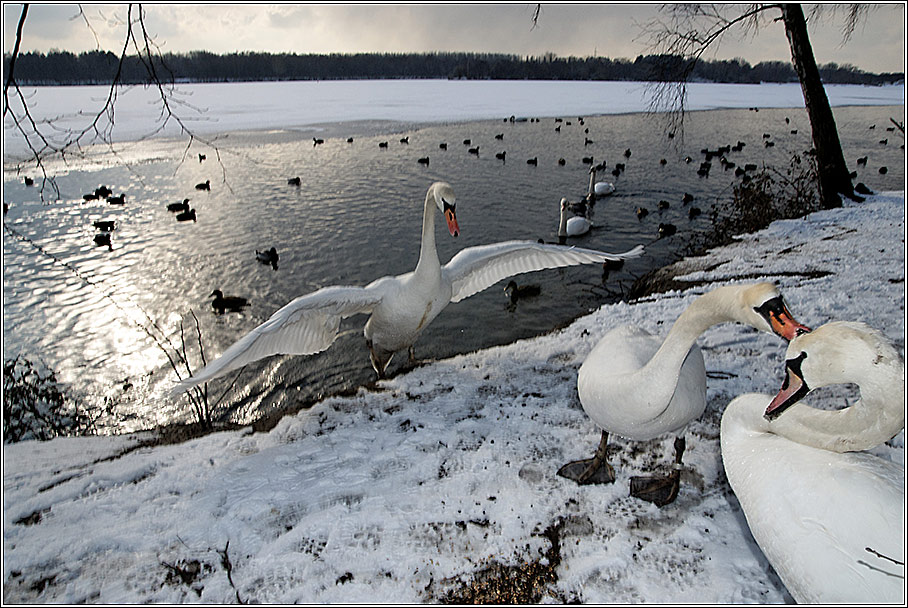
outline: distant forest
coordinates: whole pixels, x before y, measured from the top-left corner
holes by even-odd
[[[216,82],[367,79],[439,79],[634,81],[672,81],[687,67],[680,57],[662,55],[639,56],[633,61],[626,59],[558,57],[550,53],[537,58],[503,54],[456,53],[392,54],[278,54],[254,52],[224,54],[197,51],[183,54],[165,54],[157,58],[154,68],[160,79],[166,82]],[[20,84],[43,85],[110,84],[119,71],[121,84],[144,84],[149,82],[148,71],[136,56],[127,56],[121,66],[118,56],[110,52],[94,51],[77,54],[53,51],[46,54],[33,52],[19,54],[15,66],[15,81]],[[797,82],[796,74],[790,62],[774,61],[751,65],[742,59],[697,61],[690,80],[722,83]],[[852,66],[831,63],[819,67],[825,83],[881,85],[904,81],[904,73],[871,74]],[[4,70],[8,74],[10,56],[4,55]]]

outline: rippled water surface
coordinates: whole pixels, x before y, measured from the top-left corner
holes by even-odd
[[[376,136],[345,133],[316,146],[307,133],[277,132],[236,135],[218,141],[218,151],[184,141],[153,141],[123,145],[116,158],[102,152],[90,163],[55,168],[62,199],[42,201],[38,187],[24,187],[21,176],[5,171],[4,200],[9,206],[4,234],[4,359],[19,353],[41,358],[89,402],[115,404],[110,430],[131,430],[191,417],[186,403],[165,394],[174,376],[159,342],[181,345],[181,334],[191,361],[199,364],[194,312],[209,360],[294,298],[331,284],[363,285],[378,277],[412,271],[418,258],[423,197],[432,181],[447,180],[455,188],[461,235],[455,240],[437,226],[438,253],[443,263],[464,247],[512,239],[555,240],[561,196],[579,200],[589,185],[585,155],[613,166],[624,161],[626,170],[616,181],[617,193],[596,203],[594,231],[573,241],[576,245],[621,252],[643,242],[648,252],[604,280],[601,267],[589,266],[524,275],[518,281],[542,286],[542,295],[509,308],[500,284],[444,310],[415,343],[418,358],[441,358],[546,332],[617,297],[638,275],[677,259],[693,234],[711,229],[710,211],[729,199],[735,178],[714,160],[709,177],[697,177],[701,149],[745,141],[745,149],[727,155],[733,162],[787,166],[791,154],[810,148],[809,126],[803,109],[779,110],[716,110],[689,114],[683,143],[669,141],[658,118],[639,114],[604,116],[533,122],[486,121],[428,127]],[[211,383],[214,398],[231,386],[217,408],[218,419],[241,422],[369,382],[374,378],[361,331],[365,315],[345,320],[344,332],[328,351],[309,357],[272,357],[247,367],[232,386],[236,373]],[[884,129],[903,107],[836,107],[835,112],[846,159],[872,189],[904,189],[904,140]],[[209,294],[215,289],[251,300],[243,313],[214,314]],[[103,184],[126,196],[125,206],[82,201],[82,195]],[[198,221],[179,224],[165,206],[189,197]],[[112,250],[95,244],[94,220],[113,219]],[[281,255],[277,271],[256,261],[255,252],[274,246]],[[704,214],[690,221],[681,199],[687,191]],[[675,223],[678,234],[657,241],[659,222]],[[406,353],[396,355],[390,373],[404,365]],[[211,192],[196,191],[194,184],[210,179]],[[462,142],[468,137],[481,153],[473,156]],[[642,221],[633,212],[640,205],[651,211]],[[659,213],[657,203],[664,198],[671,207]],[[300,188],[286,183],[293,176],[301,177]],[[764,132],[776,145],[764,147]],[[867,167],[854,163],[868,155]],[[416,160],[428,156],[428,167]]]

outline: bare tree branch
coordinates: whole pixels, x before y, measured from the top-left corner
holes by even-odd
[[[23,4],[16,32],[16,37],[13,51],[10,59],[9,70],[7,76],[7,80],[4,86],[4,104],[3,115],[5,118],[9,109],[8,91],[14,80],[13,78],[16,58],[17,58],[22,38],[22,32],[29,6],[28,4]]]
[[[657,18],[642,25],[637,40],[641,40],[658,55],[662,56],[664,60],[648,84],[649,94],[648,112],[663,113],[667,120],[667,130],[674,135],[679,135],[676,145],[683,141],[684,120],[687,96],[687,84],[695,68],[707,50],[717,48],[723,37],[737,27],[746,35],[756,35],[766,19],[766,12],[780,8],[778,4],[721,5],[711,4],[669,4],[660,7],[660,13],[666,16],[665,20]]]
[[[18,170],[22,170],[24,163],[31,163],[42,175],[40,191],[43,200],[46,187],[52,188],[54,198],[60,198],[60,192],[55,180],[46,165],[47,160],[56,157],[65,161],[68,156],[85,157],[89,144],[102,143],[126,167],[133,170],[129,164],[119,157],[114,139],[115,111],[127,58],[135,57],[147,73],[149,83],[157,90],[160,110],[155,129],[137,139],[142,141],[160,134],[172,123],[177,123],[182,134],[190,138],[189,146],[196,141],[213,150],[221,168],[223,184],[232,192],[218,146],[213,139],[199,137],[175,110],[175,106],[201,111],[177,98],[171,74],[165,77],[160,68],[166,68],[161,51],[146,27],[144,8],[140,5],[129,4],[124,24],[125,33],[115,72],[102,107],[88,118],[83,127],[73,129],[60,126],[63,116],[39,121],[32,116],[30,101],[15,80],[15,61],[18,55],[28,5],[24,5],[17,32],[16,46],[10,58],[8,78],[4,90],[4,117],[9,114],[15,129],[25,142],[28,158],[19,163]],[[81,17],[100,46],[99,39],[81,5],[75,18]],[[15,104],[10,103],[9,90],[15,91]]]

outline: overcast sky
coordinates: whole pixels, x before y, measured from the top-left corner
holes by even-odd
[[[551,52],[560,56],[600,56],[631,59],[650,52],[638,26],[658,15],[658,4],[575,4],[543,3],[537,26],[533,27],[534,3],[500,3],[492,4],[330,4],[231,4],[227,5],[145,4],[147,28],[165,52],[210,51],[216,53],[251,51],[313,53],[466,51],[535,55]],[[904,72],[905,50],[905,3],[900,3],[874,4],[848,43],[842,45],[842,13],[832,14],[810,23],[811,40],[818,63],[852,64],[868,72]],[[123,43],[126,4],[83,5],[84,20],[76,4],[31,4],[24,30],[21,51],[58,49],[78,52],[100,48],[120,54]],[[756,37],[726,36],[717,52],[707,59],[743,58],[752,64],[767,60],[791,60],[782,24],[764,26]],[[21,5],[4,3],[4,52],[12,51]]]

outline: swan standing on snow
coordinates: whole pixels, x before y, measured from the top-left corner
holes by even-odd
[[[778,396],[751,394],[739,396],[728,405],[721,422],[721,449],[726,474],[746,516],[752,535],[796,601],[800,603],[905,603],[904,563],[892,560],[904,560],[905,524],[904,466],[861,451],[888,441],[904,427],[904,360],[881,334],[862,323],[832,322],[793,340],[787,349],[786,378]],[[821,410],[803,405],[791,407],[813,389],[832,384],[857,383],[862,399],[841,410]]]
[[[364,287],[348,286],[330,286],[294,300],[273,314],[270,319],[239,340],[197,374],[177,384],[172,392],[180,392],[264,357],[277,354],[312,354],[327,349],[336,338],[341,319],[360,313],[372,313],[364,328],[372,365],[381,378],[395,352],[408,348],[413,359],[412,345],[423,330],[450,302],[458,302],[510,276],[543,269],[637,257],[643,253],[642,245],[620,255],[586,249],[569,248],[526,241],[512,241],[468,248],[459,252],[443,267],[438,260],[435,242],[435,209],[443,213],[451,236],[457,237],[459,229],[455,213],[455,198],[453,188],[445,182],[435,182],[428,190],[425,200],[420,256],[415,270],[402,275],[382,277]]]
[[[618,327],[605,335],[585,359],[578,373],[578,394],[584,410],[602,430],[600,444],[593,458],[567,463],[557,473],[581,484],[614,482],[614,470],[607,461],[607,445],[609,433],[639,441],[652,439],[667,433],[678,433],[675,442],[675,465],[669,476],[635,477],[631,479],[631,495],[662,506],[673,501],[679,490],[681,458],[686,445],[682,433],[687,424],[701,415],[706,405],[706,374],[702,354],[694,341],[712,325],[727,322],[744,323],[763,331],[773,332],[788,340],[809,329],[793,320],[775,286],[769,283],[720,287],[697,298],[677,319],[664,341],[635,326]]]

